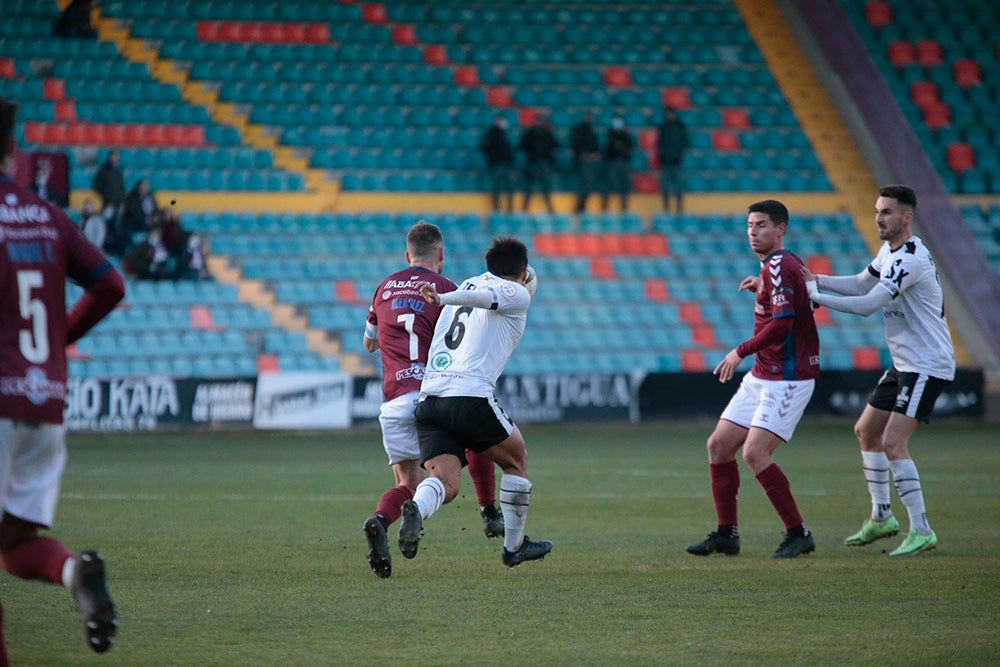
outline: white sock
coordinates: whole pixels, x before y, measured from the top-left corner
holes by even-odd
[[[898,494],[909,512],[910,528],[924,534],[929,534],[931,529],[927,520],[924,500],[920,483],[919,474],[914,462],[910,458],[890,461],[893,479]]]
[[[438,479],[434,477],[428,477],[419,483],[414,493],[413,500],[417,504],[423,519],[427,519],[439,510],[444,503],[445,493],[445,488],[442,482]]]
[[[66,560],[63,565],[61,577],[63,586],[67,589],[69,589],[72,581],[72,577],[76,560],[74,556],[70,556]]]
[[[499,496],[501,508],[504,518],[504,548],[510,552],[516,552],[520,547],[524,537],[524,527],[530,502],[531,482],[525,478],[505,473],[501,475]]]
[[[863,468],[872,504],[872,520],[882,521],[892,516],[891,504],[890,470],[890,464],[885,452],[874,452],[862,451]]]

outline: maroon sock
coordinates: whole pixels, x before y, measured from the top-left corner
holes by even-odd
[[[494,462],[485,456],[466,450],[466,454],[468,462],[468,469],[474,485],[479,506],[484,507],[495,504],[495,492],[496,482]]]
[[[791,491],[789,481],[780,468],[775,462],[759,473],[756,477],[783,522],[786,529],[791,529],[802,525],[803,520]]]
[[[740,482],[739,464],[734,460],[728,462],[716,464],[710,464],[711,487],[712,495],[716,510],[719,525],[737,526],[737,499]]]
[[[22,579],[38,579],[62,585],[62,570],[66,559],[71,557],[72,553],[57,539],[52,537],[42,537],[36,535],[23,540],[9,549],[3,552],[2,556],[4,568],[13,575]]]
[[[413,499],[413,494],[407,486],[400,485],[389,489],[382,494],[378,503],[376,510],[376,514],[382,515],[386,521],[386,525],[393,524],[401,515],[401,505],[408,500]]]

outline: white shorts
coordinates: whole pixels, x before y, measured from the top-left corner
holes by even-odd
[[[417,433],[414,422],[414,412],[419,396],[419,391],[412,391],[381,404],[379,419],[381,427],[384,448],[388,457],[390,466],[405,460],[420,460],[420,449]]]
[[[4,511],[23,520],[47,527],[52,527],[59,495],[61,479],[66,464],[65,430],[62,424],[30,423],[0,417],[0,500]]]
[[[745,428],[757,427],[772,432],[786,442],[790,440],[809,402],[815,387],[815,380],[788,381],[784,380],[764,380],[747,373],[720,418],[734,423]]]

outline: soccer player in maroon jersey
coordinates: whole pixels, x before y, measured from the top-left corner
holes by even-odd
[[[391,576],[391,562],[385,530],[400,517],[402,504],[413,497],[414,491],[425,475],[419,463],[420,451],[414,420],[414,414],[429,349],[441,307],[426,302],[415,287],[418,281],[431,282],[440,293],[453,291],[458,286],[440,274],[444,261],[443,237],[438,226],[421,221],[408,230],[405,256],[409,266],[388,276],[377,288],[368,314],[363,343],[368,352],[381,351],[384,399],[379,418],[383,436],[383,445],[394,473],[396,485],[382,493],[374,515],[365,521],[363,527],[368,545],[367,558],[374,573],[383,579]],[[486,536],[491,538],[503,535],[503,516],[495,505],[495,474],[493,462],[483,456],[468,451],[469,471],[475,487]]]
[[[6,174],[15,148],[14,132],[17,106],[0,98],[0,151],[5,173],[0,175],[0,501],[4,507],[0,525],[0,556],[4,569],[22,579],[37,579],[64,586],[73,594],[82,615],[89,646],[98,653],[109,649],[117,627],[116,612],[106,584],[104,560],[99,552],[86,550],[73,554],[57,538],[38,534],[53,523],[66,456],[63,416],[67,377],[66,349],[109,313],[124,296],[124,281],[100,250],[90,243],[63,211],[14,183]],[[84,287],[84,293],[67,314],[65,289],[68,278]]]
[[[704,541],[686,547],[688,553],[705,556],[718,552],[733,556],[740,552],[740,542],[737,525],[737,495],[741,479],[735,453],[743,447],[743,459],[763,488],[785,526],[785,538],[771,558],[792,558],[815,550],[814,538],[804,523],[792,494],[789,481],[772,457],[778,445],[790,439],[811,397],[819,370],[819,341],[811,305],[801,272],[802,260],[783,246],[789,218],[787,208],[775,199],[753,203],[748,209],[748,235],[751,248],[761,259],[761,274],[745,278],[738,288],[756,292],[754,335],[729,352],[713,371],[722,383],[728,381],[746,356],[755,354],[754,365],[721,415],[716,427],[707,442],[712,493],[719,525]]]

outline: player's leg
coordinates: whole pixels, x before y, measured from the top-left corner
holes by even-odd
[[[525,526],[530,504],[532,485],[527,476],[527,455],[523,438],[518,428],[511,423],[510,435],[505,439],[482,453],[497,464],[503,472],[500,484],[500,503],[504,519],[504,542],[503,563],[509,567],[513,567],[527,561],[541,559],[551,551],[552,543],[548,541],[531,541],[525,534]]]
[[[0,559],[11,574],[24,579],[37,579],[64,586],[73,595],[85,624],[89,645],[95,652],[103,652],[111,646],[118,623],[115,609],[106,584],[103,558],[96,552],[87,550],[74,555],[55,537],[38,535],[38,529],[53,525],[61,478],[66,459],[65,432],[60,424],[24,424],[0,419],[0,476],[2,480],[4,512],[0,521]]]
[[[7,653],[4,633],[3,630],[3,611],[2,604],[0,604],[0,667],[11,667]]]
[[[773,459],[774,452],[781,443],[790,441],[812,395],[815,384],[814,380],[796,381],[756,381],[760,386],[759,400],[743,450],[743,459],[762,487],[785,527],[785,538],[771,558],[792,558],[815,550],[814,539],[803,520],[791,490],[789,480],[780,467]],[[782,410],[772,409],[776,405],[782,405]]]
[[[504,527],[502,514],[495,504],[496,498],[496,477],[494,463],[488,458],[467,449],[466,456],[468,463],[468,470],[474,486],[482,520],[484,532],[488,539],[504,535]]]
[[[889,460],[893,481],[899,496],[909,514],[910,529],[902,544],[890,553],[891,556],[912,555],[935,548],[939,540],[929,524],[918,470],[908,450],[908,442],[921,420],[928,421],[937,398],[950,381],[937,379],[924,374],[900,373],[899,381],[900,391],[883,434],[883,447]]]
[[[888,458],[883,448],[883,435],[899,391],[898,374],[894,368],[889,368],[880,378],[854,428],[854,433],[860,445],[863,471],[871,502],[871,513],[857,532],[845,538],[844,543],[849,546],[862,546],[897,534],[899,530],[898,520],[893,516],[891,504],[890,467]]]
[[[417,486],[424,477],[424,473],[419,464],[419,444],[413,414],[418,392],[411,392],[386,402],[381,406],[379,418],[382,435],[383,446],[393,471],[395,485],[384,491],[380,497],[374,514],[365,520],[363,527],[367,546],[366,558],[373,572],[381,578],[388,578],[391,574],[391,559],[386,532],[389,526],[400,517],[402,505],[412,498]]]
[[[454,454],[443,453],[432,457],[423,463],[428,475],[417,487],[413,499],[405,502],[402,507],[402,518],[398,535],[398,545],[404,557],[412,558],[416,555],[422,531],[423,520],[433,515],[444,504],[454,499],[459,492],[461,470],[465,461]]]
[[[710,488],[717,517],[717,529],[708,533],[706,540],[687,546],[686,551],[694,555],[705,556],[715,553],[737,555],[740,550],[737,513],[737,500],[740,483],[740,475],[736,454],[745,441],[757,402],[754,385],[748,380],[753,377],[747,374],[720,417],[715,428],[706,442],[710,480]]]

